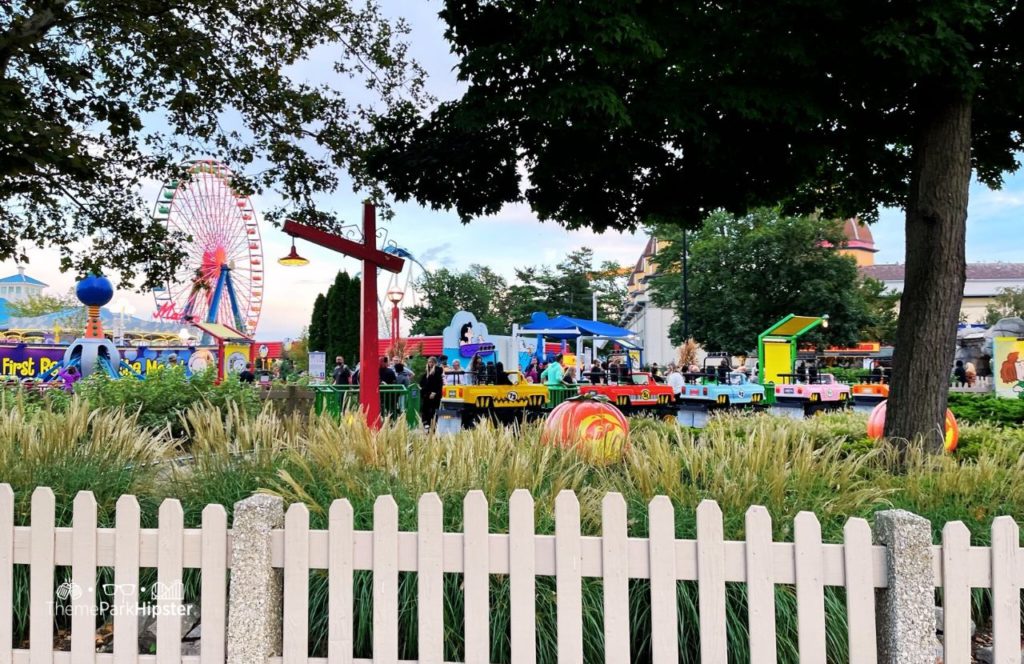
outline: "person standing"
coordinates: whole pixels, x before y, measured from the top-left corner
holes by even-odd
[[[388,357],[382,356],[379,361],[379,379],[381,384],[393,385],[397,383],[397,377],[396,372],[389,366]]]
[[[444,384],[443,371],[438,365],[435,357],[431,356],[427,361],[426,371],[419,381],[421,389],[421,416],[423,424],[426,428],[433,430],[434,424],[434,419],[439,408]]]
[[[684,388],[685,380],[678,368],[673,364],[669,364],[668,369],[668,374],[666,380],[667,385],[671,387],[673,391],[675,401],[679,402],[681,394]]]
[[[336,356],[336,364],[332,374],[333,385],[343,385],[351,383],[351,372],[345,363],[343,356]]]
[[[404,363],[399,360],[397,360],[392,367],[396,375],[396,384],[401,385],[406,391],[398,397],[398,409],[400,413],[405,413],[406,399],[405,394],[411,384],[412,372],[405,367]]]
[[[412,372],[400,361],[394,364],[393,369],[396,376],[396,384],[400,385],[404,387],[409,387],[411,384]]]
[[[550,387],[555,386],[561,386],[564,373],[561,363],[562,359],[562,355],[558,354],[555,358],[543,371],[540,376],[541,381]]]
[[[253,365],[251,362],[246,364],[244,369],[239,375],[239,381],[244,384],[253,384],[255,381],[255,374],[253,371]]]
[[[964,386],[967,382],[966,370],[964,366],[964,362],[961,360],[956,360],[953,376],[958,387]]]

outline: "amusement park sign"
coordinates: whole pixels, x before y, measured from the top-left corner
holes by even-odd
[[[162,303],[153,314],[153,319],[162,320],[175,321],[181,319],[181,313],[176,310],[175,303],[169,301]]]
[[[34,347],[23,344],[0,344],[0,377],[31,378],[51,369],[63,359],[65,346],[52,346]],[[167,364],[168,358],[171,354],[176,355],[179,363],[185,367],[187,374],[216,365],[216,354],[206,349],[180,348],[140,348],[132,347],[119,349],[122,357],[136,373],[144,375],[159,366]]]

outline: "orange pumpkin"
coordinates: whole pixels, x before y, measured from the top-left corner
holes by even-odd
[[[882,401],[873,409],[868,419],[867,434],[870,438],[875,439],[881,438],[884,433],[884,429],[887,401]],[[956,449],[959,435],[959,427],[954,415],[949,409],[947,409],[945,419],[945,433],[944,448],[945,452],[950,453]]]
[[[581,449],[592,461],[605,465],[619,461],[629,446],[629,425],[622,413],[605,398],[585,395],[567,400],[553,409],[546,421],[541,438],[543,444],[565,447],[575,446]]]

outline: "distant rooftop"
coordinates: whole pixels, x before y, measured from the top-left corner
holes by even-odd
[[[43,287],[47,287],[49,285],[25,274],[25,268],[22,266],[18,266],[18,273],[4,278],[0,279],[0,284],[25,284]]]
[[[966,277],[968,281],[991,280],[1024,280],[1024,263],[1007,263],[995,262],[993,263],[975,263],[966,265]],[[883,281],[902,281],[905,277],[905,264],[876,264],[868,266],[862,266],[860,270],[861,274]]]

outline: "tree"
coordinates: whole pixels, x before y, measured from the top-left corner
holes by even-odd
[[[786,217],[771,209],[758,209],[740,218],[721,211],[710,215],[702,227],[688,238],[689,259],[688,272],[690,335],[708,350],[744,353],[756,347],[758,335],[787,314],[813,315],[829,314],[829,325],[817,335],[818,340],[840,345],[859,342],[862,328],[873,322],[854,259],[831,249],[843,241],[841,228],[832,221],[813,217]],[[654,229],[655,236],[668,244],[653,258],[659,271],[650,281],[654,303],[678,309],[681,302],[681,268],[682,234],[677,226],[667,225]],[[682,316],[678,314],[669,333],[674,344],[683,343]]]
[[[319,294],[315,300],[306,343],[309,350],[324,351],[331,365],[336,356],[341,355],[353,365],[358,361],[360,306],[360,279],[350,277],[347,272],[339,271],[334,281],[325,294]]]
[[[359,356],[359,323],[361,311],[358,287],[353,288],[353,280],[345,271],[339,271],[334,282],[326,293],[326,319],[327,323],[325,344],[328,358],[333,358],[340,355],[354,366]]]
[[[299,373],[308,371],[308,355],[310,350],[309,341],[309,327],[304,327],[298,338],[292,340],[290,350],[286,351],[285,356],[292,362],[294,371],[298,374]]]
[[[894,290],[887,290],[884,282],[870,277],[863,277],[859,282],[860,289],[866,301],[868,308],[871,313],[871,321],[861,331],[861,340],[875,341],[885,344],[893,344],[896,338],[898,323],[897,308],[901,299],[900,293]]]
[[[1024,317],[1024,288],[1002,288],[991,303],[986,306],[985,324],[990,326],[995,325],[1000,319],[1011,317]]]
[[[348,314],[342,318],[341,351],[345,358],[354,367],[359,355],[361,332],[360,324],[362,311],[361,300],[361,277],[352,277],[348,282],[346,304]]]
[[[318,294],[314,303],[310,324],[308,328],[308,344],[310,349],[316,351],[325,351],[327,342],[327,301],[324,294]]]
[[[124,283],[141,273],[146,287],[161,285],[174,275],[182,257],[180,237],[169,237],[139,193],[144,182],[188,177],[177,163],[194,155],[217,158],[248,174],[232,183],[241,193],[272,188],[289,202],[291,216],[330,227],[334,219],[315,210],[315,195],[338,188],[338,168],[347,168],[365,143],[372,112],[390,109],[399,98],[415,106],[423,102],[422,70],[408,58],[404,22],[387,22],[374,0],[362,4],[346,0],[314,0],[287,4],[268,0],[139,0],[127,3],[110,0],[35,0],[3,3],[0,7],[0,259],[25,259],[26,245],[53,246],[61,250],[61,268],[100,273],[104,265],[119,271]],[[327,43],[333,52],[335,74],[371,91],[363,104],[347,99],[339,89],[306,81],[296,67]],[[282,209],[266,215],[273,221],[282,218]],[[358,186],[373,187],[356,172]]]
[[[453,316],[460,310],[469,311],[493,333],[501,333],[508,330],[509,324],[502,310],[507,283],[502,277],[486,267],[474,264],[466,272],[456,272],[443,268],[431,273],[425,273],[415,286],[423,294],[424,304],[406,307],[403,311],[412,323],[411,334],[438,335],[449,325]]]
[[[570,253],[553,268],[549,266],[518,268],[515,272],[518,283],[511,286],[509,292],[509,311],[511,321],[526,321],[534,311],[543,311],[553,315],[563,315],[577,318],[590,319],[593,313],[593,296],[598,295],[598,315],[600,319],[616,321],[621,317],[625,299],[625,279],[620,265],[612,261],[606,261],[595,268],[592,248],[584,247]]]
[[[26,299],[21,301],[8,301],[7,308],[9,315],[17,317],[30,317],[41,316],[71,309],[80,309],[84,307],[72,291],[62,296],[54,296],[42,294],[30,296]]]
[[[1024,59],[1024,7],[1014,0],[932,0],[922,3],[824,1],[624,3],[590,0],[574,2],[447,0],[442,15],[465,88],[461,98],[435,107],[427,117],[407,104],[378,120],[379,139],[367,153],[368,171],[383,178],[397,197],[453,208],[465,219],[495,212],[508,202],[527,200],[538,216],[571,227],[628,229],[650,221],[696,226],[707,210],[724,209],[741,214],[755,206],[782,203],[787,211],[820,211],[825,217],[874,219],[881,204],[906,210],[906,281],[898,328],[886,433],[899,439],[925,435],[933,449],[940,450],[958,314],[965,274],[964,246],[968,191],[972,169],[981,182],[998,188],[1004,173],[1019,168],[1017,155],[1024,145],[1024,86],[1017,84]]]

